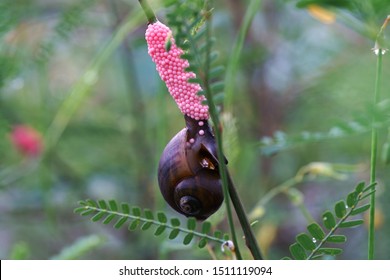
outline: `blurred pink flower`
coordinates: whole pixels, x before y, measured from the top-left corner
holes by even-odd
[[[43,140],[41,135],[38,131],[31,127],[27,125],[18,125],[14,126],[10,136],[11,141],[17,151],[18,151],[23,155],[27,157],[34,157],[40,155],[43,149]]]
[[[206,97],[197,95],[198,92],[202,90],[199,84],[188,82],[188,79],[197,77],[194,73],[185,71],[185,68],[189,67],[189,62],[181,57],[183,50],[176,45],[170,29],[159,21],[149,25],[145,35],[148,46],[148,52],[152,59],[156,63],[156,68],[161,78],[165,83],[170,93],[174,99],[182,113],[196,120],[205,120],[209,119],[208,106],[202,104]],[[171,45],[169,51],[166,50],[166,43],[171,39]]]

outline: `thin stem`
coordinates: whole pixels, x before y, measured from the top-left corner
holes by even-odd
[[[251,0],[249,4],[245,13],[243,21],[241,25],[237,36],[233,45],[230,57],[226,71],[225,82],[225,91],[224,106],[225,110],[230,111],[232,110],[234,99],[234,94],[236,79],[235,79],[239,64],[239,62],[245,39],[252,21],[258,10],[261,4],[261,0]]]
[[[301,182],[302,182],[303,177],[299,176],[293,176],[295,177],[289,179],[281,184],[273,188],[265,194],[255,206],[249,215],[251,219],[255,219],[260,217],[255,213],[260,209],[264,207],[269,201],[277,195],[283,192],[285,192],[289,189]]]
[[[214,131],[217,144],[217,154],[219,161],[219,169],[221,176],[222,185],[224,194],[227,213],[230,230],[235,248],[235,252],[238,259],[242,259],[241,253],[240,253],[235,230],[234,225],[230,202],[229,197],[228,183],[227,170],[226,164],[224,158],[222,140],[220,131],[217,129]],[[207,74],[209,71],[210,63],[210,59],[209,55],[210,51],[210,45],[207,41],[206,46],[209,50],[206,50],[205,69],[204,84],[205,90],[205,94],[208,101],[209,111],[211,118],[215,124],[219,124],[219,118],[214,105],[210,87],[209,86],[209,78]],[[209,17],[206,23],[207,40],[209,40],[210,36],[210,31],[211,17]]]
[[[369,228],[368,247],[368,259],[370,260],[374,259],[375,235],[375,205],[376,203],[375,192],[373,192],[370,198],[370,205],[371,203],[370,212]],[[371,138],[371,149],[370,172],[370,185],[376,181],[376,167],[377,157],[378,135],[378,130],[374,125],[372,129]],[[380,95],[380,88],[382,72],[382,50],[380,47],[378,50],[377,59],[376,78],[375,83],[374,102],[375,106],[379,101]],[[375,191],[375,185],[373,185],[372,190]],[[375,122],[375,115],[372,121]]]
[[[262,258],[261,253],[246,214],[228,170],[224,159],[222,137],[219,129],[215,129],[215,136],[217,144],[217,150],[219,162],[219,171],[220,171],[224,194],[226,198],[225,202],[227,210],[228,218],[234,244],[236,248],[236,254],[238,259],[241,259],[241,255],[238,250],[238,246],[230,205],[230,201],[228,198],[230,197],[235,210],[244,233],[247,246],[251,252],[254,259],[261,260]],[[205,76],[204,79],[205,94],[208,101],[210,117],[216,126],[220,123],[216,107],[213,100],[207,73],[209,72],[210,62],[209,56],[210,50],[206,50]],[[207,38],[210,39],[210,16],[206,23]],[[206,43],[207,48],[210,48],[210,44]]]
[[[92,88],[97,82],[100,72],[104,64],[117,49],[129,33],[131,33],[140,23],[142,14],[138,13],[130,13],[126,18],[121,26],[117,30],[113,36],[99,52],[81,77],[73,87],[66,100],[62,104],[52,122],[47,130],[45,137],[46,150],[44,156],[48,154],[52,148],[56,145],[69,123],[71,119],[77,110],[86,99]]]
[[[292,188],[300,183],[302,183],[305,177],[298,172],[298,174],[279,185],[273,188],[265,194],[259,202],[255,206],[249,214],[250,221],[251,220],[259,219],[264,213],[263,209],[265,205],[273,198],[280,193],[284,193],[288,194],[288,190],[292,189]],[[314,219],[302,201],[295,204],[309,223],[314,222]],[[290,200],[294,202],[290,195],[289,196]]]
[[[231,199],[237,215],[245,236],[246,244],[251,252],[254,259],[259,260],[263,259],[256,239],[249,222],[243,206],[237,192],[229,173],[227,173],[228,179],[228,184],[230,199]]]
[[[377,56],[377,60],[376,75],[374,93],[374,105],[376,106],[380,99],[380,91],[382,75],[382,58],[383,54],[388,50],[383,47],[384,33],[385,29],[390,21],[390,15],[388,15],[378,32],[374,48],[374,52]],[[368,260],[374,260],[375,242],[375,209],[376,199],[375,195],[376,185],[373,185],[372,189],[372,193],[370,199],[369,231],[368,240]],[[373,184],[376,180],[376,167],[377,157],[378,135],[378,128],[375,126],[376,118],[374,114],[373,119],[373,123],[371,137],[371,149],[370,172],[370,183]]]
[[[340,164],[336,164],[320,163],[314,162],[300,168],[294,177],[289,179],[266,192],[256,204],[252,210],[249,215],[250,220],[259,219],[264,213],[263,209],[266,204],[272,199],[276,196],[282,193],[288,194],[289,190],[297,185],[301,183],[305,180],[314,180],[317,176],[321,175],[327,177],[337,179],[344,179],[344,174],[337,173],[337,171],[344,172],[350,172],[354,170],[352,166],[348,165]],[[305,210],[301,208],[303,214],[308,220],[312,220],[311,216],[307,215],[307,209]],[[297,206],[301,206],[298,203]]]
[[[303,216],[304,216],[308,223],[312,223],[316,221],[315,220],[308,210],[305,206],[303,202],[301,202],[297,205]]]
[[[139,0],[139,2],[142,8],[143,9],[146,16],[149,24],[151,24],[157,22],[157,18],[156,17],[147,0]]]

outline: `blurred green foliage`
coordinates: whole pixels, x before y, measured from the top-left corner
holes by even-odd
[[[160,79],[148,54],[144,38],[146,24],[137,1],[113,0],[56,1],[44,0],[1,0],[0,6],[0,258],[50,259],[60,257],[94,259],[183,259],[210,258],[208,251],[183,246],[180,241],[170,241],[147,232],[119,231],[87,221],[72,213],[79,199],[114,199],[154,210],[164,210],[173,217],[178,216],[163,203],[157,184],[156,173],[159,157],[166,144],[184,125],[184,121]],[[291,147],[270,156],[263,156],[260,146],[261,139],[280,130],[292,135],[307,131],[326,131],[341,122],[355,119],[370,108],[373,98],[376,57],[371,51],[376,34],[390,10],[390,0],[367,1],[359,0],[337,2],[349,5],[333,5],[335,1],[303,1],[263,0],[248,30],[237,62],[229,111],[222,111],[225,150],[231,172],[247,211],[251,212],[266,193],[297,174],[300,168],[316,162],[354,166],[346,176],[334,177],[311,170],[295,186],[298,196],[315,220],[321,219],[321,214],[350,192],[359,180],[369,181],[370,138],[368,133],[307,143]],[[268,201],[257,223],[252,226],[268,259],[278,259],[288,254],[288,247],[308,223],[290,196],[280,193]],[[249,1],[215,1],[213,27],[221,65],[227,65]],[[381,161],[378,166],[378,213],[376,259],[390,259],[389,193],[386,184],[390,179],[389,166]],[[16,150],[9,138],[13,128],[17,124],[29,125],[41,134],[46,148],[40,157],[26,157]],[[362,226],[357,229],[342,231],[348,238],[340,259],[365,259],[367,255],[367,229]],[[388,99],[390,65],[386,54],[383,59],[383,99]],[[162,1],[150,1],[161,21],[165,21]],[[219,224],[219,228],[228,229],[221,209],[211,221]],[[56,141],[51,142],[50,136],[57,123],[65,124]],[[384,127],[380,132],[380,148],[386,141],[388,131]],[[58,115],[67,101],[72,109]],[[325,24],[321,15],[336,19]],[[123,36],[117,30],[129,30]],[[88,94],[78,95],[84,89]]]

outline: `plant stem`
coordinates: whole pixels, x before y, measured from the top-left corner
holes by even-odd
[[[236,250],[237,259],[241,259],[241,255],[238,250],[238,246],[230,205],[229,196],[231,200],[237,215],[245,236],[246,243],[254,259],[261,260],[262,258],[257,242],[252,230],[237,192],[226,165],[224,158],[222,138],[220,130],[218,128],[214,131],[217,144],[217,150],[219,162],[219,169],[221,176],[223,191],[226,198],[225,201],[230,229],[231,229],[232,237]],[[210,82],[207,75],[210,65],[210,49],[206,51],[205,74],[204,81],[205,93],[208,103],[210,116],[215,126],[218,127],[219,123],[219,119],[215,104],[214,103],[210,86]],[[206,27],[207,39],[210,40],[210,33],[211,17],[209,17],[206,23]],[[211,48],[209,42],[206,43],[207,48]],[[206,10],[208,10],[207,3],[206,1]]]
[[[219,170],[221,177],[223,192],[225,198],[225,202],[229,225],[233,243],[234,243],[237,259],[242,259],[238,244],[234,226],[233,218],[231,208],[229,197],[227,169],[223,152],[223,147],[221,134],[219,130],[216,128],[214,132],[217,145],[217,153],[219,164]],[[213,101],[211,90],[209,85],[210,83],[209,78],[207,74],[210,66],[210,59],[209,55],[210,51],[210,46],[209,42],[206,42],[206,46],[209,50],[206,50],[205,69],[204,83],[206,100],[208,100],[209,110],[210,116],[215,125],[219,124],[219,119],[214,102]],[[210,33],[211,15],[206,22],[207,41],[210,37]],[[208,9],[207,4],[209,2],[206,2],[206,10]]]
[[[156,17],[147,0],[139,0],[139,2],[142,8],[143,9],[146,16],[149,24],[151,24],[157,22],[157,18]]]
[[[370,198],[370,210],[368,246],[368,259],[371,260],[374,258],[375,236],[375,205],[376,203],[375,192],[373,192]],[[376,167],[377,157],[378,135],[378,130],[375,126],[375,115],[373,118],[373,124],[371,136],[371,149],[370,172],[370,185],[376,181]],[[380,94],[380,87],[382,75],[382,50],[380,47],[378,50],[377,59],[376,78],[375,82],[374,101],[375,106],[379,102]],[[375,191],[375,185],[373,185],[372,190]]]
[[[58,110],[52,122],[46,132],[45,139],[46,148],[44,157],[45,157],[57,143],[68,125],[71,119],[77,110],[86,99],[92,88],[96,84],[101,70],[104,64],[117,49],[129,33],[133,31],[140,24],[142,14],[138,13],[130,13],[125,19],[123,24],[118,28],[113,36],[98,53],[93,60],[84,73],[74,86],[61,106]]]
[[[241,202],[233,182],[227,170],[226,169],[228,180],[228,187],[230,198],[231,199],[237,215],[245,236],[246,244],[251,252],[254,259],[259,260],[263,259],[256,239],[249,222],[243,206]]]
[[[302,182],[303,177],[294,176],[294,177],[289,179],[281,184],[273,188],[265,194],[255,206],[251,212],[250,212],[249,216],[252,220],[260,218],[256,212],[262,208],[273,198],[277,195],[284,192],[293,187],[297,184],[301,182]]]
[[[243,47],[245,39],[252,21],[258,10],[261,4],[261,0],[251,0],[246,10],[243,21],[238,32],[238,34],[233,45],[230,58],[227,66],[225,80],[225,88],[224,109],[227,111],[232,111],[234,100],[234,93],[236,81],[236,75],[239,64],[240,57]]]
[[[380,99],[380,91],[382,75],[382,57],[385,51],[388,51],[383,47],[384,39],[384,33],[385,29],[390,21],[390,15],[388,15],[378,32],[374,48],[374,52],[377,56],[377,60],[376,75],[374,93],[374,106],[376,106]],[[375,209],[376,199],[375,195],[376,185],[373,185],[372,189],[372,193],[370,199],[369,231],[368,242],[368,260],[374,260],[375,242]],[[376,180],[376,165],[377,157],[378,135],[378,129],[376,126],[376,118],[374,114],[373,121],[371,139],[371,149],[370,172],[370,183],[373,184]]]

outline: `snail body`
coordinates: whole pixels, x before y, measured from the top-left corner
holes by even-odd
[[[206,219],[219,209],[223,201],[223,194],[216,153],[216,147],[215,140],[206,120],[197,121],[185,115],[187,127],[183,129],[175,135],[167,145],[164,150],[159,163],[158,172],[158,180],[161,192],[164,198],[173,209],[188,217],[194,217],[200,220]]]

